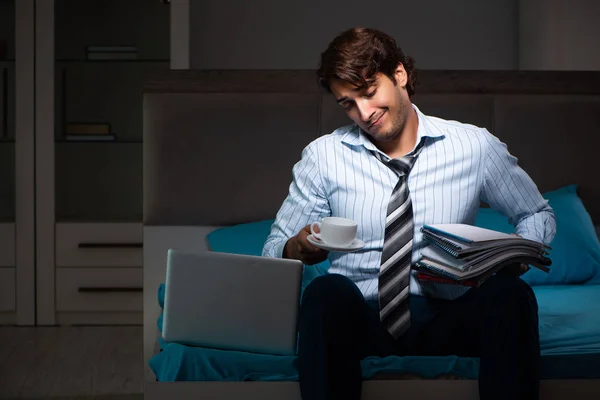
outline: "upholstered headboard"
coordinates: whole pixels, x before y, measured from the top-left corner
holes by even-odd
[[[273,218],[287,193],[293,165],[300,159],[302,149],[312,140],[350,122],[331,96],[318,90],[313,71],[171,71],[146,85],[144,98],[144,225],[172,225],[219,226]],[[600,147],[600,72],[488,72],[458,71],[450,72],[422,71],[413,101],[424,113],[486,127],[504,142],[543,192],[573,183],[581,185],[579,192],[596,225],[600,224],[600,181],[597,176]]]

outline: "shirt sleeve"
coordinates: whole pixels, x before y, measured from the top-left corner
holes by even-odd
[[[483,155],[484,172],[482,200],[488,203],[493,208],[504,215],[515,228],[515,233],[525,238],[549,245],[556,233],[556,224],[554,211],[540,193],[537,187],[531,178],[518,164],[518,159],[509,153],[506,145],[497,138],[484,129],[485,142],[487,143],[487,150]]]
[[[318,161],[318,149],[314,141],[304,149],[300,161],[294,166],[292,171],[293,179],[289,187],[289,192],[278,212],[273,225],[264,245],[262,253],[263,256],[281,258],[288,239],[296,235],[302,228],[311,223],[331,214],[328,200],[324,188]]]

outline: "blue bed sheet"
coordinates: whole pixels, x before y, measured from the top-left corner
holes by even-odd
[[[534,290],[538,299],[542,361],[542,378],[600,378],[600,314],[597,309],[600,299],[600,285],[562,285],[558,286],[535,286]],[[161,352],[150,359],[149,363],[158,381],[294,381],[298,379],[295,356],[273,356],[186,346],[174,343],[166,343],[160,339]],[[401,357],[391,356],[386,358],[370,357],[362,361],[362,374],[364,379],[368,379],[379,373],[408,373],[430,378],[450,374],[467,379],[477,379],[480,359],[453,356],[435,357]],[[164,286],[160,286],[159,293],[159,303],[162,307],[164,299]],[[162,315],[158,321],[158,330],[162,329]]]

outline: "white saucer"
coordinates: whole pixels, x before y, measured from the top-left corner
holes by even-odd
[[[361,249],[365,247],[365,243],[361,240],[356,238],[350,245],[345,246],[341,246],[329,245],[325,243],[321,240],[316,238],[310,233],[307,238],[308,241],[315,246],[328,251],[341,252],[353,252]]]

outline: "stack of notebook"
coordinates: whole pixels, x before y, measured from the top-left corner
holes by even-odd
[[[548,273],[551,261],[547,256],[550,247],[541,243],[513,235],[465,224],[436,224],[434,225],[425,225],[421,230],[428,245],[421,250],[421,256],[416,265],[418,272],[419,279],[450,283],[456,283],[468,286],[477,286],[505,266],[517,264],[527,264]]]

